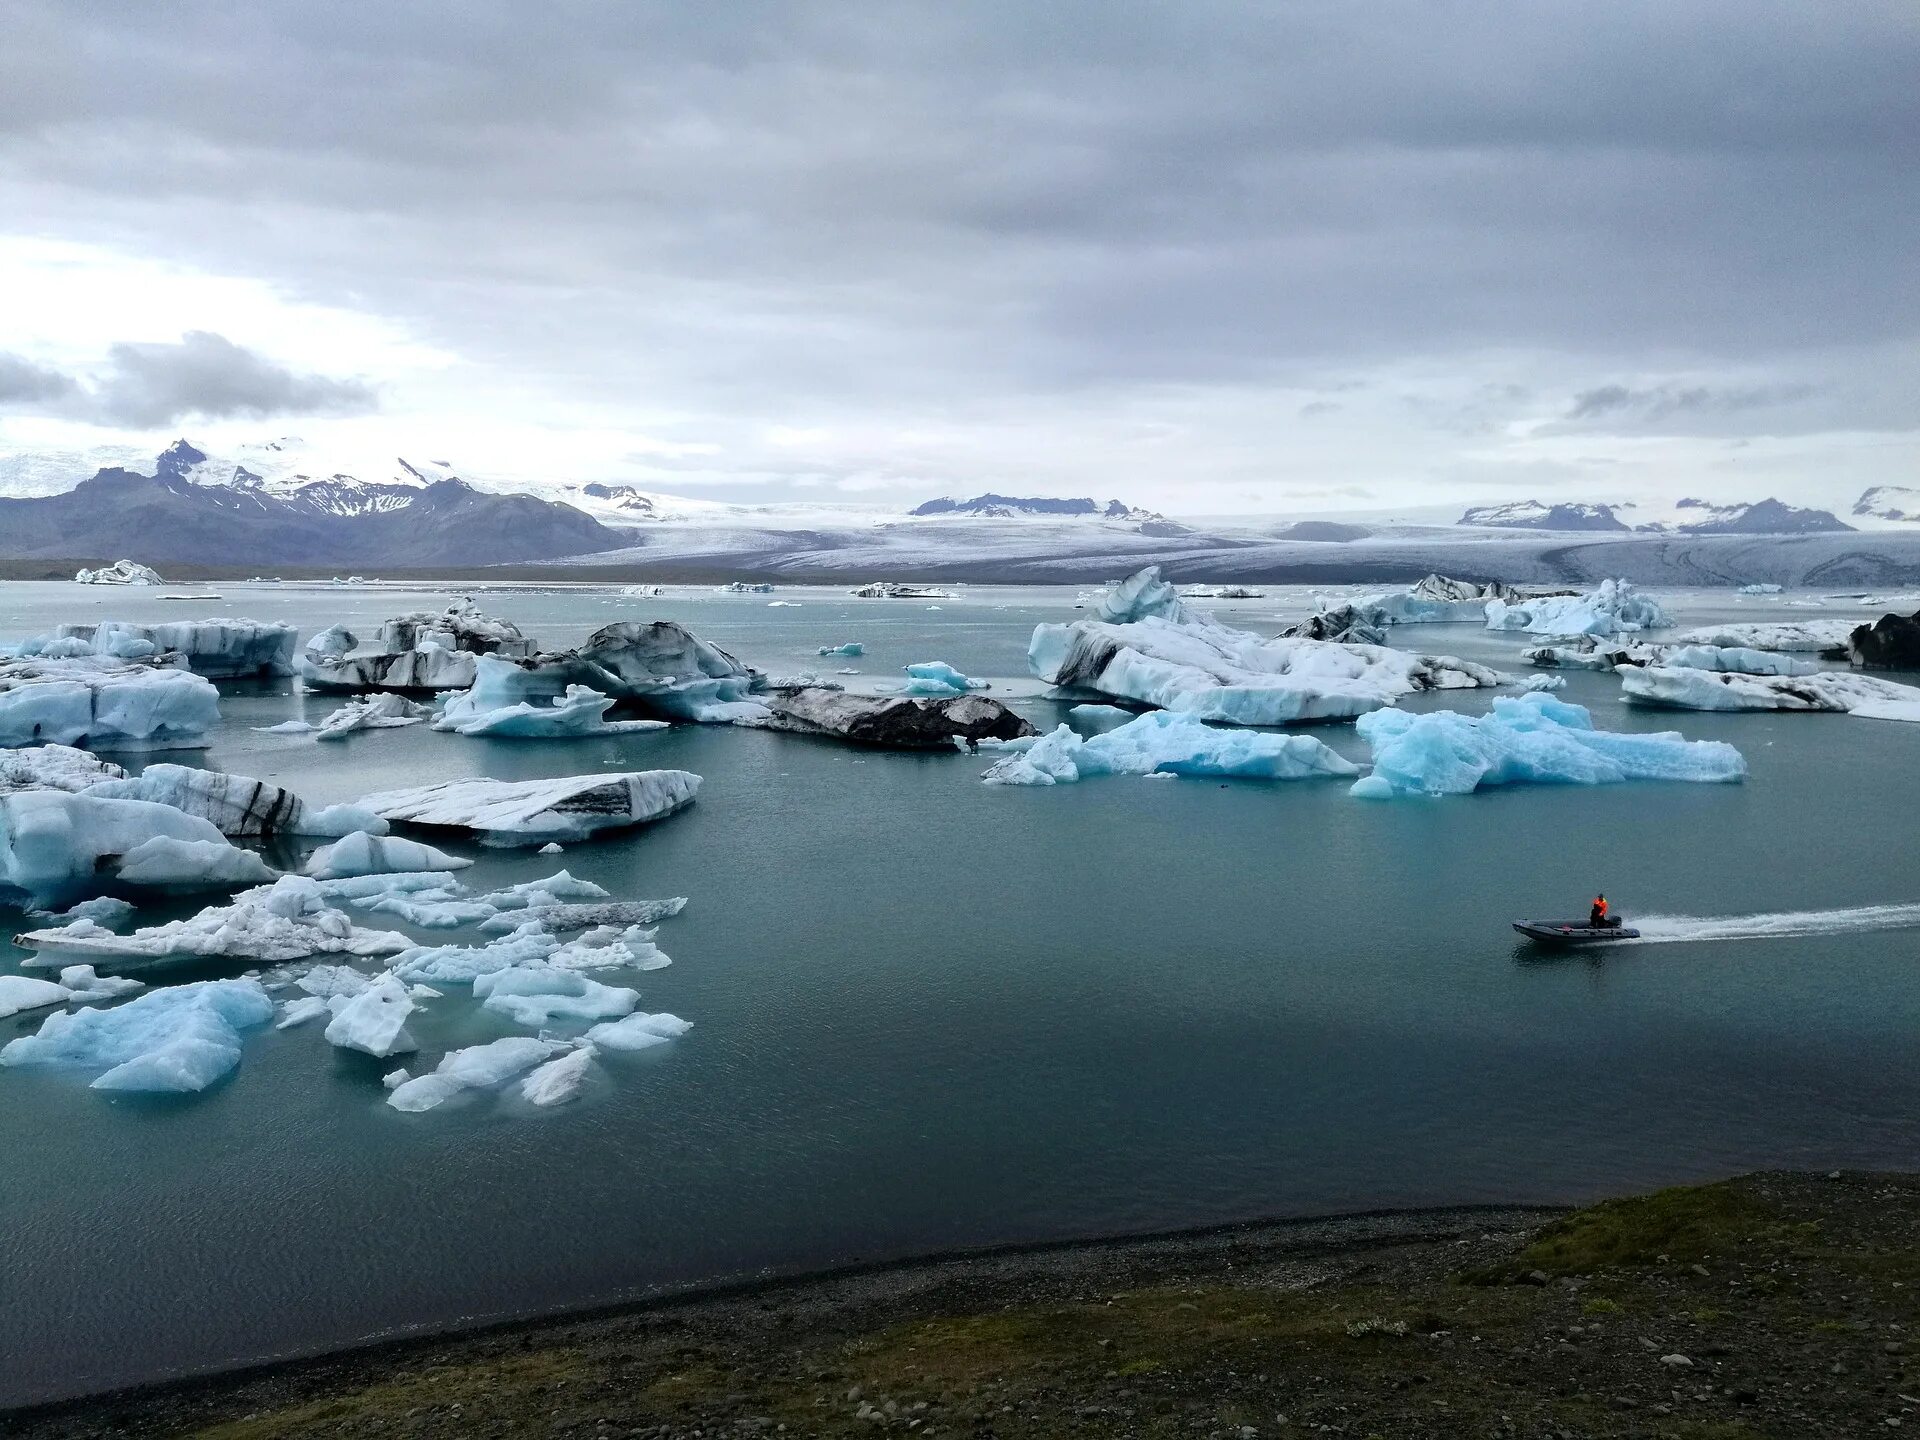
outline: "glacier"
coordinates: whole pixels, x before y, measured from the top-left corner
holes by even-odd
[[[242,1049],[242,1031],[265,1023],[273,1016],[273,1003],[257,980],[231,979],[159,988],[115,1007],[57,1013],[46,1018],[36,1033],[12,1041],[0,1051],[0,1066],[55,1066],[102,1070],[90,1085],[96,1089],[185,1093],[203,1090],[239,1066]]]
[[[1849,713],[1864,718],[1920,720],[1920,688],[1846,671],[1822,671],[1798,675],[1750,675],[1656,666],[1620,671],[1623,695],[1637,702],[1660,707],[1713,711],[1750,711],[1765,710]]]
[[[1036,626],[1029,649],[1031,670],[1049,683],[1231,724],[1265,726],[1354,717],[1379,708],[1414,690],[1489,687],[1501,682],[1492,669],[1451,657],[1420,656],[1381,646],[1284,637],[1272,639],[1226,627],[1183,604],[1155,567],[1148,567],[1099,597],[1095,620]]]
[[[1083,738],[1066,725],[998,761],[983,777],[988,783],[1006,785],[1052,785],[1100,775],[1148,775],[1156,772],[1193,776],[1287,779],[1356,775],[1359,768],[1313,737],[1214,728],[1189,714],[1161,711],[1141,715],[1091,738]]]
[[[551,841],[579,841],[603,829],[636,825],[663,819],[694,802],[702,777],[674,769],[507,781],[483,778],[453,780],[366,796],[358,803],[387,820],[431,827],[454,828],[479,833],[483,844],[494,846],[535,846]]]
[[[0,749],[49,744],[82,745],[90,749],[198,748],[207,744],[206,735],[219,721],[218,691],[207,679],[180,668],[92,656],[60,659],[24,657],[0,659]]]
[[[1734,747],[1723,742],[1688,740],[1676,733],[1628,734],[1593,730],[1589,711],[1540,692],[1495,699],[1490,715],[1472,716],[1448,710],[1420,714],[1383,710],[1360,718],[1355,727],[1372,749],[1373,772],[1353,785],[1352,793],[1363,798],[1463,794],[1488,786],[1537,783],[1592,785],[1638,780],[1733,782],[1745,778],[1746,761]]]

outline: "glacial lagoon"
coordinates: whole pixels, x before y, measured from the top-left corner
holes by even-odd
[[[632,978],[643,1007],[693,1021],[686,1037],[633,1055],[602,1055],[580,1100],[545,1111],[491,1095],[410,1116],[385,1105],[384,1062],[328,1047],[315,1027],[249,1032],[239,1071],[200,1096],[105,1095],[59,1069],[0,1070],[0,1232],[6,1236],[0,1405],[332,1347],[375,1336],[628,1298],[670,1288],[975,1246],[1384,1207],[1589,1197],[1764,1167],[1920,1167],[1920,935],[1914,841],[1920,727],[1832,715],[1682,713],[1625,706],[1615,676],[1567,671],[1564,692],[1603,728],[1728,741],[1747,757],[1745,784],[1510,788],[1439,800],[1358,801],[1343,781],[1100,780],[1033,790],[982,785],[987,756],[868,752],[801,736],[711,726],[560,742],[465,738],[411,726],[327,744],[255,729],[335,708],[290,680],[221,683],[223,721],[210,749],[155,757],[269,778],[322,805],[440,778],[678,767],[706,777],[696,805],[663,823],[543,855],[442,843],[478,860],[460,879],[481,888],[568,870],[626,899],[689,898],[657,936],[674,964]],[[65,621],[251,616],[317,630],[475,597],[551,647],[616,618],[672,618],[770,672],[856,668],[865,682],[935,659],[983,679],[1044,730],[1067,714],[1026,672],[1031,627],[1074,617],[1075,590],[967,586],[940,600],[854,600],[840,586],[732,596],[688,586],[648,599],[593,588],[216,585],[218,601],[165,601],[162,591],[19,583],[0,586],[0,637],[17,638]],[[1597,887],[1664,942],[1552,958],[1515,941],[1511,918],[1579,909]],[[1844,598],[1660,591],[1681,623],[1877,615]],[[1393,642],[1517,671],[1525,637],[1454,625],[1401,627]],[[464,1000],[413,1017],[425,1058],[511,1031]],[[1206,602],[1232,624],[1271,633],[1312,607],[1311,591],[1270,588],[1266,599]],[[1409,696],[1406,709],[1486,709],[1489,691]],[[1363,762],[1351,725],[1309,731]],[[0,1043],[39,1027],[32,1012],[0,1021]],[[865,644],[859,660],[816,655],[847,640]]]

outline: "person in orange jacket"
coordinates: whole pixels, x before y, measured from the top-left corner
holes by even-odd
[[[1611,923],[1608,912],[1608,903],[1603,893],[1597,895],[1591,906],[1588,924],[1592,927],[1599,928],[1607,926]]]

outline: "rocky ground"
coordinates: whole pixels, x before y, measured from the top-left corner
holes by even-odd
[[[819,1279],[569,1321],[405,1344],[117,1396],[0,1420],[0,1432],[21,1436],[186,1435],[233,1440],[287,1436],[728,1436],[1559,1437],[1856,1437],[1920,1429],[1920,1176],[1764,1174],[1561,1213],[1520,1210],[1457,1211],[1238,1228],[1185,1236],[974,1257]]]

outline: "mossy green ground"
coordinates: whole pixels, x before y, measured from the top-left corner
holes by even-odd
[[[329,1435],[1000,1435],[1669,1436],[1681,1440],[1864,1435],[1920,1426],[1907,1334],[1920,1320],[1919,1183],[1905,1176],[1762,1176],[1602,1204],[1552,1222],[1483,1226],[1471,1217],[1423,1234],[1314,1248],[1274,1238],[1107,1254],[1092,1274],[1056,1261],[1000,1260],[986,1280],[953,1268],[936,1282],[811,1294],[803,1286],[746,1299],[700,1301],[568,1325],[431,1343],[46,1415],[22,1433],[167,1433],[226,1440]]]

